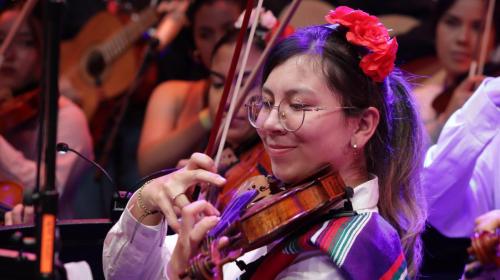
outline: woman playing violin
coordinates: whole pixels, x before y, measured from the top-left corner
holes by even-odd
[[[467,77],[473,61],[478,59],[482,34],[485,32],[485,20],[487,12],[488,0],[441,0],[436,3],[435,20],[435,46],[438,59],[442,69],[424,82],[422,86],[415,89],[415,95],[426,130],[430,138],[431,144],[436,142],[445,123],[454,111],[460,108],[471,95],[477,85],[485,77],[474,75]],[[497,4],[493,13],[492,28],[488,34],[487,54],[487,61],[489,63],[493,48],[497,46],[500,35],[500,5]]]
[[[287,185],[299,182],[313,175],[326,166],[341,176],[346,185],[355,188],[351,201],[354,212],[342,217],[335,216],[319,224],[305,226],[296,237],[304,242],[287,243],[290,239],[279,240],[274,243],[276,251],[268,246],[256,250],[274,257],[257,268],[256,275],[279,278],[306,279],[360,279],[413,277],[417,274],[420,257],[420,234],[425,216],[418,176],[421,143],[419,121],[404,80],[393,67],[397,45],[377,19],[363,12],[340,7],[326,15],[327,25],[309,27],[281,41],[272,51],[263,69],[262,93],[246,102],[250,122],[257,130],[271,159],[273,174]],[[196,183],[205,182],[221,186],[226,180],[215,173],[214,163],[207,155],[195,153],[181,170],[149,183],[134,195],[120,220],[108,234],[103,254],[105,275],[110,279],[139,276],[150,279],[178,279],[188,266],[188,260],[198,253],[200,243],[208,230],[217,224],[219,212],[210,204],[204,201],[189,202],[183,194]],[[234,279],[241,273],[233,262],[224,266],[224,278]],[[166,223],[177,229],[178,235],[163,237]],[[252,251],[243,256],[248,262],[260,257]],[[276,261],[287,256],[292,250],[293,260],[286,263]],[[182,208],[182,218],[178,220],[173,211],[174,207]],[[276,273],[266,274],[269,268]]]
[[[15,125],[2,126],[7,123],[16,123],[16,119],[10,119],[13,115],[25,117],[25,114],[8,114],[11,108],[7,104],[15,104],[25,96],[31,94],[35,100],[38,96],[38,91],[41,69],[41,36],[42,32],[40,21],[32,14],[21,26],[14,38],[12,44],[6,52],[5,57],[0,69],[0,92],[4,93],[0,100],[1,113],[0,138],[0,183],[10,181],[22,186],[25,193],[29,194],[35,187],[37,147],[36,142],[38,130],[38,124],[37,120],[38,110],[37,103],[31,107],[28,114],[32,114],[31,118],[23,119]],[[59,104],[58,141],[69,143],[72,148],[89,157],[93,156],[91,139],[85,118],[81,110],[67,99],[61,96]],[[59,155],[57,159],[56,178],[56,186],[63,202],[59,207],[60,218],[72,218],[75,214],[72,201],[75,197],[75,188],[78,177],[87,165],[74,155]],[[19,5],[15,5],[0,12],[0,42],[4,41],[15,20],[21,12]],[[17,223],[22,222],[21,218],[11,221]],[[23,215],[16,215],[17,218]]]

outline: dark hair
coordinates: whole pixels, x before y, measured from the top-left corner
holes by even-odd
[[[446,13],[458,0],[438,0],[434,6],[433,17],[433,32],[435,36],[435,34],[438,23],[441,19]],[[495,38],[494,38],[496,46],[500,39],[500,26],[497,25],[500,23],[500,5],[496,4],[494,10],[493,15],[492,26],[494,30]],[[484,0],[483,1],[485,8],[485,13],[487,7],[488,1]]]
[[[240,29],[233,28],[229,30],[228,30],[214,46],[213,51],[212,49],[211,57],[213,58],[214,54],[224,45],[234,43],[236,42],[240,31]],[[258,49],[262,51],[265,49],[266,43],[263,38],[259,37],[260,36],[255,36],[253,40],[253,46],[257,47]],[[245,33],[247,38],[250,32],[249,30]]]
[[[43,43],[42,20],[41,11],[42,7],[40,2],[35,5],[35,6],[30,15],[26,18],[26,22],[31,32],[40,55],[42,54]],[[16,11],[21,12],[24,2],[25,1],[20,1],[16,2],[10,2],[5,5],[0,11],[0,16],[6,12],[11,11]]]
[[[366,49],[348,43],[346,39],[346,30],[343,26],[322,25],[305,28],[284,40],[274,47],[264,67],[262,81],[266,81],[272,70],[294,56],[305,55],[317,56],[329,88],[339,95],[341,106],[351,106],[359,108],[375,107],[380,113],[380,121],[374,134],[367,144],[364,151],[366,158],[367,171],[378,176],[380,197],[378,205],[381,215],[399,232],[409,267],[410,275],[416,276],[421,257],[420,249],[421,245],[420,235],[423,229],[426,216],[426,209],[420,185],[419,174],[422,162],[422,135],[419,117],[412,100],[411,94],[406,82],[399,71],[395,70],[381,83],[374,82],[370,77],[366,76],[359,66],[360,59],[367,53]],[[361,113],[361,110],[344,110],[346,116],[354,116]]]
[[[194,0],[190,5],[186,13],[186,15],[190,22],[192,23],[194,22],[196,13],[200,10],[201,7],[207,5],[211,5],[216,2],[219,1],[224,1],[234,3],[238,5],[241,9],[242,10],[244,9],[246,1],[242,0]]]

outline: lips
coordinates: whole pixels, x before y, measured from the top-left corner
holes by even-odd
[[[471,59],[471,55],[467,52],[458,51],[454,51],[450,53],[453,60],[461,62],[469,61]]]
[[[265,145],[266,147],[267,153],[268,151],[269,156],[274,157],[282,156],[288,153],[294,149],[295,149],[295,146],[290,145],[274,144],[270,144],[266,143]]]

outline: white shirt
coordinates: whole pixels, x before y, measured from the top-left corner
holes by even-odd
[[[37,165],[36,161],[37,153],[37,146],[36,142],[38,130],[36,125],[25,129],[16,130],[15,135],[9,135],[10,142],[0,134],[0,181],[5,180],[16,182],[22,186],[25,191],[33,191],[35,187],[36,173]],[[57,141],[66,143],[72,148],[88,158],[93,158],[92,140],[86,119],[81,109],[79,108],[66,98],[61,96],[59,100],[59,108],[57,134]],[[60,195],[59,218],[72,218],[76,183],[79,177],[88,166],[87,162],[72,153],[68,153],[63,155],[59,154],[56,157],[56,188]]]
[[[429,211],[428,221],[447,237],[470,237],[474,230],[474,222],[477,217],[493,209],[500,209],[500,104],[493,103],[491,96],[500,96],[500,78],[486,80],[482,84],[460,110],[456,111],[450,118],[443,129],[436,145],[432,146],[427,153],[422,176],[422,185],[428,199]]]
[[[103,253],[103,268],[106,279],[168,279],[166,269],[177,239],[177,234],[165,237],[167,223],[162,223],[156,226],[147,226],[138,223],[129,211],[134,205],[129,204],[119,220],[110,231],[105,239]],[[278,275],[277,279],[343,279],[342,275],[326,255],[315,251],[300,254],[295,261]],[[354,188],[354,195],[351,201],[355,212],[377,212],[378,194],[378,178],[374,178]],[[223,267],[224,279],[235,279],[243,272],[233,263],[228,263]],[[239,257],[248,264],[268,252],[266,247],[262,247]],[[137,228],[133,242],[130,242],[136,226]]]

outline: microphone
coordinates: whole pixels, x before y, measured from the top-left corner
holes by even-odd
[[[86,157],[77,151],[73,149],[67,144],[63,142],[61,142],[56,145],[56,149],[60,154],[64,154],[69,151],[74,153],[81,158],[82,158],[95,167],[97,167],[105,176],[110,183],[113,189],[112,204],[111,215],[111,219],[114,223],[118,220],[125,208],[128,201],[132,194],[127,191],[119,191],[118,187],[115,185],[114,181],[109,174],[101,165],[94,161]]]
[[[105,176],[112,185],[114,187],[116,186],[115,185],[114,181],[106,170],[96,162],[88,158],[77,151],[69,147],[69,145],[63,142],[61,142],[56,145],[56,148],[57,152],[61,154],[65,154],[69,151],[73,152],[74,153],[88,162],[92,165],[96,167],[105,174]]]

